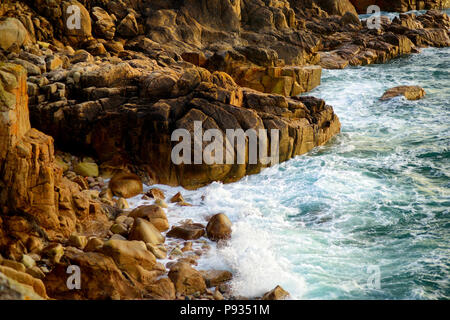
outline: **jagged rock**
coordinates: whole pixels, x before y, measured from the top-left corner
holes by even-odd
[[[52,298],[63,299],[90,299],[95,300],[118,299],[130,299],[140,297],[138,288],[124,276],[122,272],[116,265],[113,259],[100,253],[90,252],[83,252],[73,248],[68,248],[65,253],[64,259],[48,274],[44,280],[49,294]],[[75,265],[79,267],[82,273],[81,278],[81,286],[80,290],[68,290],[66,282],[68,277],[67,268],[71,265]]]
[[[263,295],[262,300],[283,300],[287,298],[290,294],[286,291],[280,286],[277,286],[272,290],[268,292]]]
[[[381,100],[389,100],[395,97],[399,96],[403,96],[408,100],[417,100],[423,98],[425,95],[425,90],[419,86],[399,86],[390,89],[386,91],[380,99]]]
[[[147,286],[147,288],[146,288],[148,292],[146,296],[146,298],[148,298],[156,300],[175,300],[176,296],[175,286],[174,285],[172,281],[168,278],[162,278]]]
[[[83,195],[78,185],[62,177],[62,170],[56,165],[52,138],[30,127],[27,101],[26,74],[22,67],[10,64],[0,64],[0,73],[0,164],[3,168],[0,178],[0,204],[4,213],[13,213],[11,217],[5,217],[4,226],[10,225],[5,242],[10,237],[19,241],[26,243],[30,237],[34,236],[52,239],[67,237],[74,232],[78,220],[88,215],[101,221],[106,218],[100,212],[100,207],[93,206],[90,212],[90,199]],[[80,227],[89,227],[80,223]],[[15,244],[11,242],[12,246],[18,248]]]
[[[91,9],[94,22],[94,29],[97,34],[101,37],[108,40],[113,40],[116,30],[115,24],[115,20],[109,15],[107,11],[100,7],[95,7]]]

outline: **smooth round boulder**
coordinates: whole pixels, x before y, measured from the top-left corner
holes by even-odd
[[[225,240],[231,238],[232,228],[232,224],[228,217],[224,213],[220,213],[215,215],[209,220],[206,230],[208,238],[214,241]]]
[[[191,267],[188,263],[183,262],[179,262],[172,266],[168,275],[168,276],[175,286],[176,292],[178,293],[187,295],[196,293],[197,292],[203,293],[206,289],[206,285],[203,277],[200,272]]]
[[[28,32],[22,23],[22,22],[17,19],[8,17],[0,20],[0,48],[6,51],[15,45],[20,48],[29,38]]]
[[[169,229],[169,224],[168,220],[164,211],[160,206],[156,205],[147,205],[145,206],[141,206],[133,210],[129,215],[129,217],[136,218],[141,218],[146,220],[150,222],[161,232],[165,231]]]
[[[114,175],[111,179],[109,183],[109,188],[112,191],[113,195],[124,198],[130,198],[135,196],[143,192],[143,185],[140,177],[135,174],[126,172],[121,172]]]

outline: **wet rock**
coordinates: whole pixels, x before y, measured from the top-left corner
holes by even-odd
[[[148,196],[156,200],[157,199],[164,200],[165,198],[164,192],[161,189],[157,188],[152,188],[145,194]]]
[[[224,214],[220,213],[213,216],[209,221],[207,225],[206,230],[208,238],[214,241],[223,240],[229,239],[231,237],[232,229],[232,224],[228,217]]]
[[[272,290],[268,292],[263,295],[262,300],[283,300],[289,297],[290,294],[281,287],[279,285]]]
[[[179,226],[175,226],[167,233],[167,237],[180,238],[178,239],[189,240],[194,240],[198,239],[204,235],[205,234],[205,230],[203,225],[199,224],[186,224]]]
[[[232,273],[226,270],[208,270],[204,271],[200,271],[205,281],[206,285],[208,288],[212,287],[216,287],[223,283],[228,281],[232,279]]]
[[[399,96],[403,96],[408,100],[418,100],[424,97],[426,93],[424,89],[419,86],[399,86],[390,89],[386,91],[380,99],[381,100],[389,100],[395,97]]]

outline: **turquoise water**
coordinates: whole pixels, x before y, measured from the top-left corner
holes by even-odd
[[[215,183],[196,191],[183,191],[188,201],[197,206],[186,209],[169,208],[168,217],[174,222],[186,217],[201,222],[207,215],[219,212],[225,212],[233,222],[233,236],[228,246],[219,249],[213,248],[208,256],[200,260],[199,268],[226,268],[234,272],[232,287],[236,294],[251,297],[259,295],[279,284],[296,299],[450,299],[450,151],[450,49],[424,49],[422,53],[398,59],[387,64],[350,68],[343,70],[324,70],[322,85],[309,94],[325,99],[332,106],[342,122],[342,132],[325,146],[235,183],[226,185]],[[411,102],[399,97],[385,103],[378,100],[385,90],[395,85],[421,85],[428,92],[424,99]],[[166,192],[170,195],[182,189],[166,187]]]
[[[342,133],[325,146],[307,154],[230,185],[214,184],[205,188],[206,199],[201,204],[211,211],[223,211],[230,215],[235,224],[235,235],[229,247],[217,251],[217,260],[224,259],[224,265],[236,272],[234,287],[238,293],[245,295],[257,294],[279,283],[297,298],[312,299],[450,299],[450,150],[450,49],[442,49],[424,49],[422,53],[395,60],[388,64],[324,71],[322,85],[309,94],[325,99],[339,116],[342,124]],[[385,90],[393,86],[407,84],[420,85],[427,91],[426,97],[418,101],[408,101],[400,97],[385,103],[378,100]],[[370,278],[378,269],[380,277],[379,289]]]

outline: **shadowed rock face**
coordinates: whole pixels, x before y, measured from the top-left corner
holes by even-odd
[[[267,165],[262,163],[250,164],[247,158],[243,164],[189,164],[175,165],[171,160],[171,151],[178,142],[171,142],[172,131],[184,128],[192,133],[195,121],[202,121],[202,130],[217,129],[225,135],[227,129],[278,129],[280,133],[279,161],[284,161],[325,143],[341,129],[338,118],[324,101],[311,98],[294,98],[298,94],[309,91],[320,83],[321,68],[338,68],[383,62],[400,55],[418,51],[421,46],[449,46],[448,17],[438,12],[430,12],[422,16],[404,15],[391,22],[384,19],[379,30],[367,29],[355,14],[354,8],[348,1],[302,0],[262,1],[258,0],[228,1],[191,0],[187,1],[81,1],[75,4],[83,7],[81,29],[78,33],[70,33],[63,22],[64,4],[60,1],[19,1],[7,10],[9,15],[16,14],[30,34],[30,39],[53,42],[52,46],[44,43],[8,54],[7,59],[23,65],[29,70],[28,87],[32,125],[55,138],[57,145],[70,151],[91,154],[109,166],[132,165],[147,181],[196,188],[217,180],[227,182],[237,181],[247,174],[257,173]],[[31,19],[33,9],[38,13],[40,24]],[[269,154],[270,137],[262,150]],[[225,153],[232,154],[236,157],[237,149],[227,149]],[[52,29],[44,22],[51,22]]]

